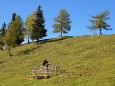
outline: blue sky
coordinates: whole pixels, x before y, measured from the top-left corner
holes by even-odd
[[[67,35],[73,36],[84,35],[92,35],[94,33],[85,27],[91,24],[88,20],[92,19],[91,18],[90,15],[95,15],[101,12],[106,10],[110,10],[110,15],[109,15],[111,19],[107,22],[112,26],[110,27],[114,29],[113,30],[107,31],[103,30],[103,34],[115,34],[115,28],[114,30],[115,24],[115,0],[0,0],[0,29],[4,21],[7,25],[11,20],[12,13],[14,13],[14,12],[21,16],[24,22],[25,21],[27,17],[31,12],[36,11],[36,7],[37,9],[38,5],[40,5],[42,6],[43,14],[44,12],[44,17],[46,22],[45,23],[45,27],[48,31],[47,36],[48,34],[47,38],[59,37],[59,34],[55,34],[54,35],[52,26],[54,22],[54,17],[58,16],[60,10],[62,9],[66,9],[70,15],[71,21],[72,21],[71,26],[71,31],[66,34]],[[98,29],[96,32],[99,33]]]

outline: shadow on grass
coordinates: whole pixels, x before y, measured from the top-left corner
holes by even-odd
[[[28,54],[32,53],[32,52],[42,46],[39,45],[39,44],[35,46],[28,49],[23,50],[19,52],[18,52],[16,56],[27,55]],[[63,40],[69,38],[73,38],[73,36],[65,36],[61,38],[54,38],[50,39],[40,40],[39,43],[42,44],[50,42],[54,42]],[[13,55],[11,56],[15,56],[16,55]],[[22,46],[23,46],[23,45],[22,44]]]
[[[0,64],[4,63],[2,62],[4,61],[0,61]]]
[[[23,55],[24,55],[28,54],[32,52],[40,47],[38,44],[37,46],[33,47],[32,48],[23,50],[17,54],[18,56]]]
[[[54,42],[63,40],[69,38],[73,38],[73,36],[63,36],[65,37],[57,38],[45,39],[40,41],[40,44],[42,44],[50,42]]]

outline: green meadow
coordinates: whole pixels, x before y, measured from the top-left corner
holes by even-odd
[[[1,50],[0,53],[0,86],[115,86],[115,35],[113,34],[114,35],[94,36],[87,36],[67,37],[51,39],[45,41],[41,41],[40,44],[33,43],[21,45],[17,47],[11,49],[11,53],[14,55],[11,57],[9,57],[8,52],[8,50]],[[51,64],[51,68],[58,64],[60,65],[60,71],[64,71],[70,73],[76,73],[74,74],[64,74],[60,76],[52,76],[51,78],[47,79],[42,79],[38,80],[30,79],[28,77],[30,69],[30,67],[35,66],[41,66],[42,63],[44,59],[47,59]]]

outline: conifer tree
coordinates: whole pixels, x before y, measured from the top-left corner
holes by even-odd
[[[21,17],[17,15],[15,21],[11,22],[14,24],[14,32],[16,32],[15,36],[16,36],[17,39],[16,42],[17,45],[20,45],[24,40],[23,27],[23,23]]]
[[[13,13],[12,16],[12,22],[15,21],[16,17],[16,13]]]
[[[12,16],[12,20],[10,24],[13,24],[15,26],[12,28],[15,28],[14,31],[15,32],[17,33],[15,35],[17,38],[16,44],[19,45],[24,41],[24,37],[23,30],[24,26],[23,28],[23,22],[20,16],[15,13],[13,13]]]
[[[59,33],[60,31],[61,35],[60,35],[62,38],[62,33],[68,33],[69,30],[70,32],[71,26],[70,25],[71,21],[70,20],[70,16],[66,10],[64,9],[62,10],[61,10],[58,16],[59,17],[54,18],[55,23],[54,24],[53,26],[54,30],[53,32],[55,33]]]
[[[6,29],[5,39],[6,40],[4,40],[7,45],[9,56],[12,56],[11,51],[11,47],[17,46],[16,45],[16,41],[17,39],[15,33],[16,35],[16,33],[14,29],[15,25],[16,24],[13,23],[9,24],[7,31]]]
[[[3,23],[1,30],[0,28],[0,37],[3,37],[5,34],[6,29],[6,25],[4,21],[4,25]]]
[[[4,38],[6,30],[6,25],[4,21],[4,25],[3,23],[1,30],[0,28],[0,49],[4,50],[3,49],[5,43],[4,42]]]
[[[14,20],[10,23],[9,22],[8,29],[6,31],[5,38],[4,39],[7,46],[8,47],[9,55],[12,56],[10,51],[11,47],[14,47],[22,43],[23,42],[23,38],[24,38],[22,30],[23,28],[23,23],[20,16],[16,15]]]
[[[43,17],[43,12],[40,5],[39,5],[36,12],[35,13],[35,19],[34,20],[35,24],[32,25],[33,29],[32,27],[31,38],[33,40],[37,40],[37,44],[39,40],[40,39],[46,36],[47,29],[46,31],[45,27],[45,23],[44,25],[45,21],[44,16]]]
[[[108,17],[108,16],[110,12],[107,10],[103,12],[100,12],[102,13],[95,15],[97,16],[90,16],[94,19],[93,20],[89,20],[92,24],[93,25],[87,27],[92,30],[97,30],[98,28],[101,36],[102,34],[102,29],[109,30],[113,30],[109,27],[111,26],[105,21],[111,18]]]
[[[28,36],[28,44],[29,42],[30,36],[33,26],[33,24],[35,24],[34,20],[35,18],[35,12],[32,12],[27,18],[25,24],[25,29],[24,34]]]

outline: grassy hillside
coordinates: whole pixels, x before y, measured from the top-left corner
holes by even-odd
[[[39,45],[35,43],[25,44],[27,45],[22,45],[12,49],[12,51],[13,57],[9,58],[7,50],[1,51],[0,52],[0,86],[115,86],[115,35],[110,35],[112,36],[85,36],[68,38],[58,39],[53,39],[53,41],[52,42],[48,40]],[[70,75],[56,76],[48,79],[40,80],[29,80],[27,76],[30,70],[30,67],[35,66],[40,66],[44,59],[46,59],[51,63],[51,67],[56,66],[54,65],[59,64],[61,68],[60,69],[60,70],[64,70],[67,72],[74,72],[77,74],[75,75]]]

